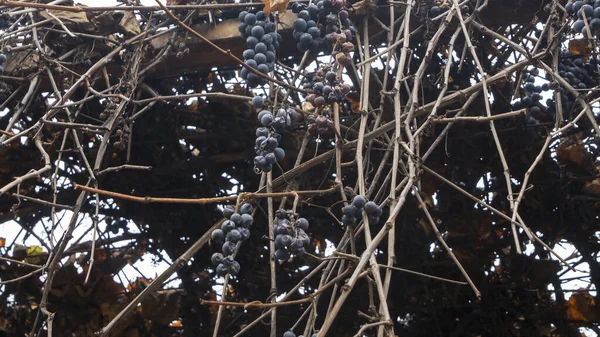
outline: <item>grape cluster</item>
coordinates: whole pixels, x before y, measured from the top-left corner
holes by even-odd
[[[10,27],[10,23],[8,19],[4,17],[0,17],[0,29],[5,29]]]
[[[346,94],[350,92],[351,88],[348,84],[344,84],[339,80],[337,74],[332,69],[331,65],[322,65],[314,74],[313,76],[305,76],[304,84],[303,85],[304,89],[310,90],[313,92],[306,97],[306,101],[307,101],[317,108],[321,108],[327,104],[331,104],[335,102],[340,102],[344,100]]]
[[[222,253],[214,253],[211,257],[211,261],[216,267],[216,271],[219,276],[224,276],[228,274],[235,276],[240,272],[240,265],[233,257],[238,243],[247,240],[250,236],[250,231],[249,229],[252,225],[254,220],[251,214],[253,209],[252,205],[248,203],[244,203],[240,208],[237,214],[232,206],[226,206],[223,211],[223,216],[228,219],[222,224],[220,229],[213,230],[211,234],[211,239],[214,244],[222,244],[221,249]]]
[[[282,107],[278,109],[275,116],[270,110],[261,110],[258,114],[258,120],[261,126],[256,129],[255,151],[256,155],[254,159],[254,165],[256,173],[265,172],[270,172],[274,164],[284,159],[285,153],[283,149],[279,147],[281,136],[280,132],[290,127],[292,123],[297,119],[297,113],[295,109],[290,108],[286,109]],[[262,109],[264,106],[264,99],[260,96],[254,96],[252,103],[256,109]]]
[[[583,89],[592,88],[598,85],[600,77],[596,67],[600,64],[599,59],[591,57],[586,61],[568,51],[563,51],[561,54],[561,58],[558,67],[558,74],[562,77],[572,86],[576,89]]]
[[[535,85],[536,77],[539,76],[539,70],[536,68],[534,68],[526,73],[525,72],[523,91],[525,95],[521,100],[514,103],[512,108],[516,110],[520,109],[527,108],[530,115],[534,117],[540,114],[541,110],[539,102],[541,101],[542,97],[541,92],[550,90],[549,84],[545,83],[541,86]]]
[[[535,85],[535,77],[539,76],[539,71],[536,69],[531,69],[525,78],[523,90],[527,95],[513,104],[513,110],[527,108],[530,117],[537,121],[543,121],[547,122],[554,121],[556,113],[556,103],[553,98],[546,99],[545,106],[541,103],[541,91],[554,90],[560,93],[563,112],[567,113],[573,109],[576,102],[574,96],[563,88],[552,78],[551,74],[546,74],[546,79],[548,81],[540,86]],[[600,74],[597,69],[600,64],[600,59],[591,57],[586,60],[568,51],[561,51],[560,60],[558,66],[558,75],[562,77],[566,82],[581,93],[586,93],[588,88],[592,88],[596,86],[600,83]]]
[[[315,136],[319,136],[324,134],[330,130],[333,126],[333,122],[330,116],[330,113],[325,113],[314,117],[310,115],[308,120],[310,124],[309,123],[308,131],[310,135]],[[328,108],[326,111],[330,111]]]
[[[587,91],[587,88],[592,88],[600,84],[600,73],[597,71],[600,64],[600,58],[590,57],[586,60],[568,51],[562,51],[560,60],[558,66],[558,75],[573,87],[580,90],[579,93],[584,95]],[[551,83],[550,88],[561,92],[561,100],[563,111],[567,113],[573,109],[576,102],[574,96],[562,88],[558,86],[558,83]],[[555,102],[548,100],[548,113],[554,118],[556,111]],[[548,73],[546,79],[551,81],[552,79]]]
[[[279,48],[282,38],[280,34],[276,32],[276,27],[274,23],[267,20],[267,14],[263,11],[258,11],[256,14],[243,11],[239,15],[240,22],[237,28],[245,40],[248,48],[243,52],[243,57],[247,66],[254,68],[262,73],[267,74],[274,70],[275,59],[275,50]],[[249,71],[247,67],[243,67],[241,71],[241,77],[247,80],[249,86],[253,88],[259,85],[264,85],[268,83],[267,79],[261,77]]]
[[[317,114],[308,117],[309,128],[308,129],[309,133],[314,136],[324,134],[332,128],[333,124],[331,119],[332,113],[330,105],[333,103],[341,103],[339,106],[342,113],[348,114],[351,109],[351,105],[346,101],[346,95],[351,91],[351,87],[340,80],[330,64],[323,64],[313,73],[309,73],[305,74],[303,82],[303,88],[311,92],[306,98],[304,109],[311,111],[315,108],[317,109]]]
[[[383,209],[373,201],[367,201],[365,197],[361,195],[358,195],[353,199],[352,203],[344,207],[343,210],[342,223],[345,225],[352,226],[359,222],[362,217],[363,210],[367,214],[369,223],[374,224],[378,223],[383,212]]]
[[[292,11],[297,14],[297,18],[293,24],[293,36],[297,43],[297,49],[301,52],[309,51],[316,54],[321,51],[329,53],[347,43],[354,48],[351,42],[356,33],[349,17],[349,13],[345,8],[346,4],[346,0],[319,0],[314,3],[309,5],[297,2],[292,4]]]
[[[7,59],[6,55],[2,54],[0,54],[0,73],[1,75],[4,71],[3,65],[7,60]]]
[[[275,238],[275,257],[281,261],[285,261],[289,259],[291,255],[300,256],[305,253],[305,249],[310,243],[310,239],[305,231],[309,228],[309,223],[307,219],[303,218],[294,219],[294,215],[289,211],[281,209],[276,212],[276,222],[274,226]]]
[[[587,0],[583,1],[568,2],[565,6],[565,9],[569,15],[571,15],[575,20],[572,27],[573,31],[577,33],[581,33],[587,37],[592,37],[596,35],[596,31],[600,28],[600,0]],[[587,36],[588,32],[586,22],[592,36]]]

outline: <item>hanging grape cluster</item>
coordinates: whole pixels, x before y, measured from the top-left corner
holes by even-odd
[[[534,68],[528,71],[524,79],[523,91],[525,96],[513,104],[513,110],[527,108],[530,117],[537,121],[554,121],[556,113],[556,103],[554,98],[549,98],[545,101],[545,105],[542,104],[542,93],[550,90],[554,90],[560,93],[563,112],[569,113],[575,106],[575,97],[564,88],[560,86],[558,82],[553,82],[552,74],[546,74],[545,79],[548,81],[540,86],[535,84],[536,79],[539,75],[539,70]],[[568,51],[561,51],[558,67],[558,75],[562,77],[569,85],[583,94],[587,92],[586,88],[592,88],[596,86],[600,83],[600,74],[597,70],[598,65],[600,65],[600,59],[594,57],[590,57],[585,60],[581,57],[574,54]]]
[[[297,119],[297,114],[295,110],[291,108],[279,108],[275,117],[270,110],[262,110],[258,114],[258,120],[261,126],[256,129],[255,151],[256,155],[254,159],[254,165],[256,173],[266,172],[270,172],[274,164],[284,159],[285,155],[285,151],[279,146],[281,140],[281,136],[280,132],[290,127],[292,123]],[[262,109],[264,106],[264,99],[260,96],[255,96],[252,101],[253,107],[257,109]]]
[[[576,20],[573,24],[572,28],[574,32],[582,34],[587,37],[595,37],[597,29],[600,29],[600,0],[593,1],[591,0],[568,2],[565,6],[565,10]],[[588,31],[588,26],[589,28],[589,34]],[[591,36],[587,35],[591,34]]]
[[[7,61],[7,59],[6,55],[2,54],[0,54],[0,74],[3,74],[4,72],[3,64]]]
[[[8,19],[4,17],[0,17],[0,29],[4,29],[9,28],[10,24],[9,26],[10,23]],[[0,16],[2,13],[3,12],[0,12]]]
[[[383,212],[383,209],[373,201],[367,201],[365,197],[361,195],[357,195],[350,204],[344,207],[343,210],[342,223],[348,226],[352,226],[358,223],[362,218],[363,211],[367,214],[369,223],[374,224],[378,223]]]
[[[539,70],[535,68],[525,73],[524,79],[524,85],[521,91],[526,95],[512,105],[515,110],[526,108],[531,116],[535,117],[540,114],[542,106],[539,102],[543,99],[541,93],[550,89],[548,83],[545,83],[541,86],[535,84],[536,76],[539,76]]]
[[[309,124],[308,131],[312,136],[319,136],[324,134],[333,128],[333,122],[331,118],[331,111],[328,107],[319,115],[315,117],[311,115],[308,119]]]
[[[248,48],[243,53],[243,57],[247,66],[254,68],[265,75],[274,70],[275,59],[275,52],[281,42],[282,38],[280,34],[276,32],[276,27],[274,23],[267,20],[267,14],[263,11],[258,11],[256,14],[243,11],[239,14],[240,22],[238,26],[239,31],[246,42]],[[253,88],[258,86],[267,84],[268,80],[257,75],[249,71],[247,67],[243,67],[241,71],[241,77],[248,81],[248,86]]]
[[[573,87],[580,90],[579,94],[585,94],[589,91],[585,89],[596,87],[600,82],[600,74],[597,69],[600,64],[600,59],[594,57],[590,57],[585,60],[582,57],[575,55],[569,51],[562,50],[558,66],[558,75]],[[553,86],[561,93],[561,100],[563,111],[569,112],[574,108],[575,102],[575,98],[571,93],[560,87],[557,84]],[[549,111],[553,115],[557,112],[552,101],[550,106]],[[552,78],[548,74],[547,79]]]
[[[337,102],[342,102],[351,89],[349,85],[341,82],[336,74],[332,69],[331,65],[323,64],[314,74],[314,76],[305,76],[305,80],[303,85],[305,89],[312,90],[312,93],[306,96],[306,100],[316,108],[320,108],[327,104],[331,104]]]
[[[305,249],[310,243],[310,239],[305,231],[308,230],[309,224],[308,220],[304,218],[300,218],[296,219],[292,212],[281,209],[276,212],[276,223],[274,224],[275,242],[275,257],[282,262],[288,260],[292,254],[295,256],[300,256],[305,253]]]
[[[305,74],[302,85],[304,89],[311,92],[305,97],[308,111],[317,108],[317,114],[308,116],[307,120],[309,124],[308,132],[314,136],[322,135],[328,131],[333,127],[332,114],[330,105],[334,103],[339,103],[341,113],[348,114],[352,111],[351,106],[346,100],[346,96],[351,90],[350,85],[344,84],[333,70],[331,64],[323,64],[313,73],[309,73]]]
[[[228,219],[222,224],[220,229],[215,229],[211,234],[211,239],[214,244],[222,244],[221,249],[222,253],[216,252],[211,257],[211,261],[216,267],[216,271],[219,276],[224,276],[228,274],[235,276],[240,272],[240,264],[234,258],[234,254],[238,243],[247,240],[250,236],[250,231],[249,229],[252,225],[254,220],[251,214],[253,209],[252,205],[248,203],[244,203],[240,208],[237,214],[232,206],[226,206],[223,211],[223,216]]]
[[[292,10],[298,16],[293,25],[293,36],[297,43],[297,49],[301,52],[309,51],[314,54],[323,51],[329,54],[346,43],[349,43],[354,48],[351,42],[356,33],[349,17],[349,13],[345,8],[346,4],[346,0],[320,0],[313,4],[295,3],[292,6]]]

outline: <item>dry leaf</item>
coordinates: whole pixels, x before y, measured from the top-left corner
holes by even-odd
[[[1,237],[0,238],[0,248],[2,247],[6,247],[5,246],[6,239]]]
[[[132,12],[125,12],[123,17],[120,22],[119,25],[120,28],[123,33],[130,36],[134,36],[140,34],[141,31],[138,20],[136,18],[134,13]]]
[[[352,110],[356,112],[358,112],[360,109],[360,97],[358,92],[351,92],[346,95],[346,99],[351,103]]]
[[[198,100],[194,100],[188,107],[188,111],[193,112],[198,112],[199,103]]]
[[[591,322],[596,322],[600,321],[600,312],[595,304],[594,298],[587,292],[578,292],[574,293],[566,304],[567,309],[567,313],[570,320],[574,321]]]
[[[360,16],[367,15],[372,13],[376,10],[377,6],[374,1],[367,0],[363,0],[353,4],[352,7],[353,13]]]
[[[305,101],[305,102],[302,103],[302,110],[304,110],[310,112],[314,111],[315,108],[314,107],[311,103]]]
[[[565,142],[560,145],[557,150],[557,158],[559,163],[564,164],[572,163],[577,165],[582,166],[584,161],[589,155],[588,151],[585,149],[584,145],[576,140],[572,142]]]
[[[42,249],[40,246],[31,246],[27,248],[26,252],[26,256],[30,257],[31,256],[37,256],[41,254],[43,250]]]
[[[78,13],[66,11],[56,10],[49,10],[49,12],[57,18],[67,27],[75,31],[95,32],[95,27],[89,20],[85,12],[78,12]],[[56,20],[45,11],[38,11],[39,15],[45,19],[49,19],[56,22]]]
[[[593,194],[600,195],[600,179],[596,179],[585,183],[584,188],[583,186],[583,191],[587,193]]]
[[[591,53],[592,49],[592,45],[589,41],[588,39],[578,39],[576,40],[571,40],[569,41],[569,45],[568,47],[569,51],[575,55],[580,55],[584,57],[586,57]]]
[[[94,260],[97,261],[102,261],[106,260],[107,256],[107,254],[105,250],[103,249],[97,249],[94,253]]]
[[[268,15],[273,12],[279,11],[280,12],[285,12],[287,8],[289,1],[290,0],[262,0],[262,1],[265,5],[264,10],[267,14]]]

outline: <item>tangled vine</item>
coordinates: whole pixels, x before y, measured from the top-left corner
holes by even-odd
[[[0,1],[0,334],[11,336],[298,336],[578,336],[582,333],[599,333],[600,239],[599,115],[600,111],[600,1],[532,0],[313,0],[248,2],[181,0],[143,4],[137,0],[119,0],[120,6],[89,7],[69,1]],[[167,266],[151,275],[138,267],[145,258]]]

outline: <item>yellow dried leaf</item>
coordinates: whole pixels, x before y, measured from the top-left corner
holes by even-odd
[[[31,246],[27,248],[26,252],[26,256],[35,256],[40,255],[43,251],[41,247],[39,246]]]
[[[305,102],[302,103],[302,110],[308,111],[310,112],[314,111],[315,108],[314,107],[311,103],[305,101]]]
[[[280,12],[285,12],[287,8],[289,1],[290,0],[262,0],[262,1],[265,5],[264,10],[267,14],[267,15],[273,12],[279,11]]]
[[[5,246],[6,239],[5,238],[1,238],[0,236],[0,248],[2,247],[6,247]]]
[[[26,248],[26,255],[24,260],[29,263],[37,264],[42,263],[43,258],[41,256],[43,252],[42,247],[38,246],[31,246]]]

